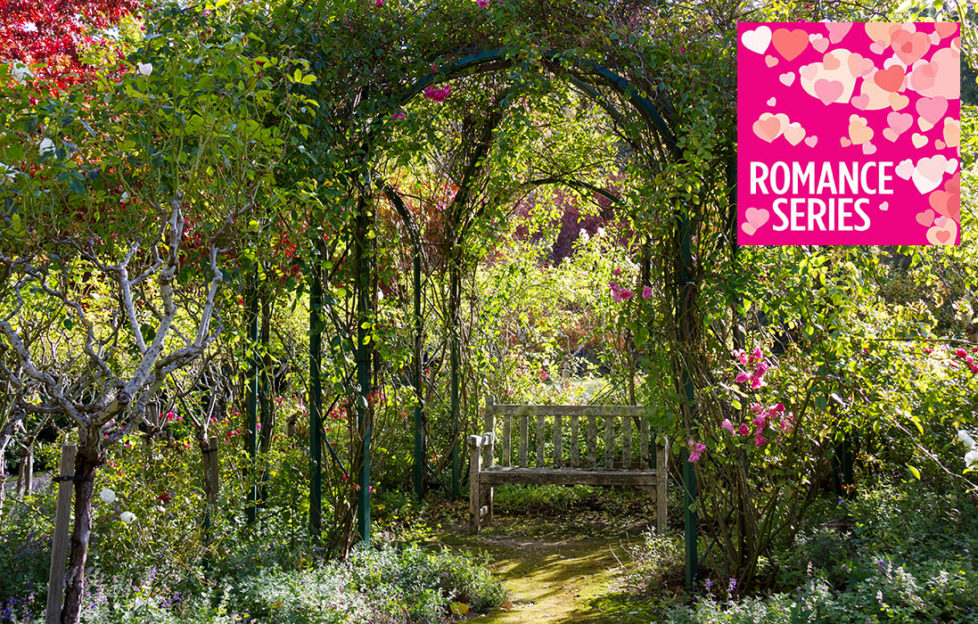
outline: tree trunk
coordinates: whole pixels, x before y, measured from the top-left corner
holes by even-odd
[[[80,443],[75,459],[75,482],[74,521],[70,544],[68,570],[66,578],[64,605],[61,614],[61,624],[78,624],[85,588],[85,572],[88,550],[91,534],[91,523],[92,499],[94,487],[94,478],[98,468],[104,460],[100,452],[98,428],[92,432],[80,427]]]

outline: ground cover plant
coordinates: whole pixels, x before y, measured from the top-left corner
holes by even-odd
[[[970,10],[956,3],[518,0],[69,1],[51,4],[0,2],[0,622],[40,622],[49,597],[60,622],[446,622],[483,614],[492,621],[532,621],[537,606],[559,621],[760,622],[964,622],[975,621],[978,465],[978,251],[967,234],[956,248],[737,247],[732,164],[736,147],[734,39],[737,21],[961,20],[960,54],[973,65],[975,36]],[[489,403],[647,406],[651,445],[669,445],[667,462],[654,467],[669,483],[667,532],[653,532],[651,494],[619,488],[506,486],[495,489],[495,522],[477,537],[467,536],[468,435],[485,433],[483,416]],[[961,224],[965,234],[975,228],[975,89],[965,87],[961,123]],[[67,556],[48,597],[51,550],[65,536]],[[552,466],[556,427],[548,423],[535,443],[547,443],[540,462]],[[69,525],[54,528],[58,490],[70,493]],[[625,441],[601,437],[598,450],[623,454]],[[64,468],[59,464],[64,444],[76,447]],[[554,588],[564,576],[575,589],[562,595]]]

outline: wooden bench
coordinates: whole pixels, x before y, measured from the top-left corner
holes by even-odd
[[[656,469],[650,466],[650,439],[646,408],[639,406],[614,406],[514,405],[489,403],[485,409],[485,434],[469,436],[470,462],[470,529],[478,534],[483,515],[488,523],[492,521],[493,487],[502,484],[539,484],[613,486],[634,486],[655,496],[657,512],[656,524],[658,532],[664,532],[666,523],[667,467],[667,450],[665,446],[656,446]],[[530,465],[530,431],[535,419],[535,461]],[[551,447],[550,465],[546,465],[546,443]],[[599,421],[603,421],[603,441],[598,439]],[[501,431],[497,432],[497,416],[501,416]],[[514,425],[518,428],[513,455]],[[582,454],[582,429],[585,434]]]

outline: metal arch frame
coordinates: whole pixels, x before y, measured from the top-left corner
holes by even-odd
[[[654,128],[674,156],[681,157],[676,138],[654,104],[626,79],[615,72],[593,61],[578,58],[567,53],[556,51],[548,51],[543,56],[543,60],[547,62],[552,70],[556,70],[556,65],[564,66],[565,71],[576,85],[583,88],[584,93],[593,100],[598,101],[599,95],[590,83],[574,72],[566,68],[577,66],[600,79],[599,82],[607,86],[627,99],[650,127]],[[429,86],[464,76],[476,69],[490,70],[507,67],[513,64],[512,49],[506,47],[477,53],[446,64],[420,78],[401,94],[397,101],[399,105],[404,105]],[[608,112],[619,121],[623,119],[620,113],[616,114]],[[496,64],[497,68],[485,68],[481,66]],[[667,106],[671,114],[672,108]]]
[[[625,78],[599,63],[557,51],[547,51],[542,58],[552,71],[565,74],[588,97],[600,105],[619,123],[624,122],[624,116],[602,99],[592,83],[569,68],[576,67],[625,98],[641,116],[649,128],[655,131],[671,155],[681,161],[683,157],[676,138],[656,106]],[[418,79],[397,98],[398,105],[403,106],[429,86],[481,71],[491,71],[508,67],[514,63],[513,50],[506,47],[479,52],[446,64]],[[689,469],[683,471],[686,545],[686,585],[690,588],[695,581],[697,570],[696,541],[696,514],[690,509],[697,490],[695,474]],[[690,223],[685,215],[680,215],[678,229],[681,242],[679,273],[684,289],[692,287],[689,274],[692,264]],[[364,461],[358,481],[363,488],[358,494],[358,523],[363,541],[369,542],[369,461]],[[685,400],[683,408],[692,415],[697,411],[691,372],[685,364],[680,374]],[[371,373],[369,357],[358,359],[358,378],[368,379]],[[365,418],[366,409],[360,406],[359,420]],[[369,447],[369,439],[364,439],[364,453]],[[666,101],[665,106],[670,114],[675,114]],[[684,318],[686,313],[681,309],[678,314]],[[369,352],[365,344],[360,348]]]

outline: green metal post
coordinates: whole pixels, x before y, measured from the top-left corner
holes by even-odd
[[[685,558],[686,586],[688,591],[692,589],[696,580],[698,569],[697,540],[697,517],[692,507],[697,497],[697,482],[693,464],[684,458],[683,462],[684,500]],[[697,321],[692,318],[691,298],[695,293],[695,285],[691,283],[692,261],[690,224],[688,215],[683,212],[680,216],[679,228],[680,242],[679,284],[680,294],[678,314],[679,322],[686,326]],[[687,354],[682,353],[680,357],[681,376],[686,422],[695,428],[696,412],[696,402],[693,375]]]
[[[421,304],[421,253],[420,244],[416,244],[414,249],[413,266],[415,333],[415,350],[414,357],[415,373],[414,378],[416,397],[416,404],[414,412],[414,485],[415,494],[418,500],[423,500],[424,494],[425,450],[424,445],[423,382],[423,346],[424,342],[423,333],[423,324]]]
[[[360,397],[357,403],[357,419],[358,429],[362,434],[361,463],[357,479],[357,529],[364,543],[370,542],[370,447],[371,433],[370,410],[368,399],[371,388],[371,346],[368,342],[372,297],[371,253],[368,236],[370,221],[366,204],[361,198],[359,206],[358,225],[358,233],[356,244],[357,266],[359,270],[358,299],[358,318],[356,364]]]
[[[309,502],[310,506],[310,533],[315,540],[321,536],[322,524],[322,400],[321,370],[323,321],[321,316],[322,300],[322,285],[319,262],[312,271],[312,278],[310,288],[310,312],[309,317],[310,333],[309,362],[309,413],[310,417],[309,428],[310,484]]]
[[[460,280],[459,269],[454,259],[450,271],[450,301],[451,343],[450,347],[451,385],[450,405],[453,429],[452,434],[454,440],[451,451],[452,471],[452,499],[459,499],[460,461],[459,434],[460,429],[459,380],[459,346]]]
[[[254,523],[257,518],[257,506],[259,490],[257,480],[258,476],[257,455],[258,431],[258,409],[260,378],[259,372],[260,362],[258,351],[259,323],[259,304],[257,288],[253,285],[248,294],[248,308],[247,312],[248,334],[249,369],[247,383],[247,421],[248,433],[247,450],[249,455],[251,466],[249,477],[253,482],[249,489],[246,508],[248,523]]]

